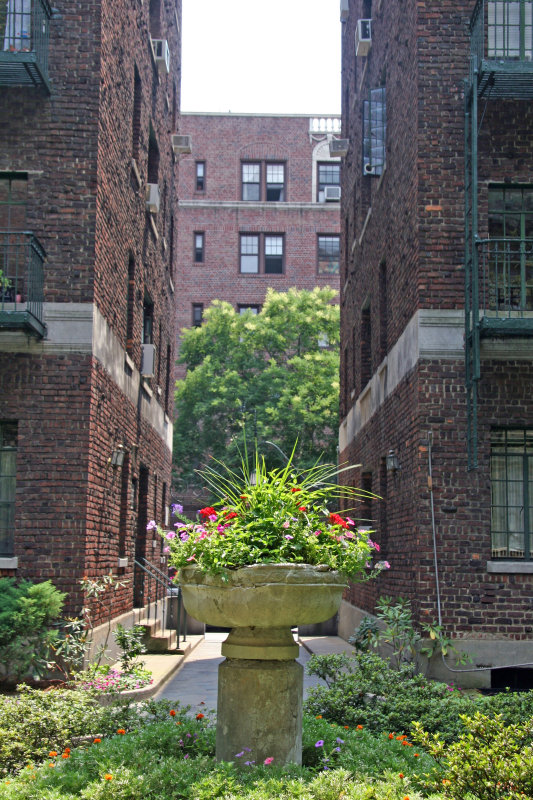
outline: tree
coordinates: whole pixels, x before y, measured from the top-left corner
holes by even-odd
[[[282,293],[269,289],[260,314],[237,313],[229,303],[217,300],[205,311],[203,326],[184,329],[179,362],[187,366],[187,376],[177,383],[176,398],[177,415],[174,438],[174,464],[178,484],[197,483],[193,472],[214,457],[230,464],[239,463],[245,435],[249,445],[255,437],[268,461],[279,465],[279,449],[289,455],[297,439],[295,462],[299,467],[311,466],[323,453],[323,460],[336,464],[336,446],[338,425],[339,365],[339,306],[330,304],[337,292],[328,287],[310,290],[292,290]]]

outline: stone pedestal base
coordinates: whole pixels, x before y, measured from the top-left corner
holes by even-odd
[[[252,760],[261,765],[265,759],[273,756],[275,765],[290,762],[301,764],[302,736],[303,667],[293,660],[276,661],[227,658],[219,667],[216,751],[217,760],[243,762]],[[239,760],[234,757],[246,747],[251,748]]]

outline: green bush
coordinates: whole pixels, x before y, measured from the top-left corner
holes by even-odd
[[[418,722],[414,726],[414,738],[435,757],[439,764],[426,778],[425,785],[431,789],[439,789],[446,798],[461,800],[466,797],[478,800],[520,800],[533,797],[533,718],[524,723],[505,725],[501,717],[490,718],[477,712],[473,717],[461,716],[464,728],[457,742],[446,745],[438,735],[428,734]]]
[[[328,685],[310,688],[305,705],[306,712],[312,715],[321,715],[329,721],[352,726],[359,724],[376,733],[388,732],[409,733],[413,721],[417,720],[427,732],[440,734],[442,741],[449,742],[459,739],[463,731],[460,714],[472,715],[479,711],[489,716],[501,714],[504,723],[523,722],[533,716],[533,692],[515,693],[510,692],[487,697],[467,694],[413,672],[408,664],[393,670],[380,656],[369,653],[359,653],[354,656],[313,656],[308,663],[308,671],[321,677]]]
[[[36,585],[28,581],[17,582],[14,578],[0,578],[0,680],[15,682],[25,677],[42,677],[51,665],[51,652],[58,639],[58,632],[52,627],[60,615],[66,595],[58,591],[49,580]]]

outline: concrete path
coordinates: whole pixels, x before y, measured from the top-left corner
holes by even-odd
[[[153,695],[155,699],[165,699],[178,702],[182,705],[191,705],[191,711],[206,710],[216,710],[217,702],[218,665],[224,660],[221,654],[221,645],[227,635],[227,633],[206,633],[205,640],[199,643],[187,656],[177,672]],[[323,637],[303,637],[300,643],[300,654],[297,660],[305,667],[312,653],[328,653],[351,652],[352,648],[343,640],[338,637]],[[304,697],[310,687],[324,682],[314,676],[308,676],[304,671]]]

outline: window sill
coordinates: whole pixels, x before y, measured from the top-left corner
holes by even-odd
[[[498,560],[494,561],[487,561],[487,573],[506,574],[512,573],[515,574],[533,574],[533,561],[501,561]]]
[[[141,377],[141,387],[142,389],[150,399],[152,398],[154,393],[152,389],[145,379]]]
[[[134,372],[135,365],[133,360],[127,352],[125,354],[125,364],[126,368],[130,370],[130,372]]]
[[[18,569],[18,557],[0,557],[0,569]]]

